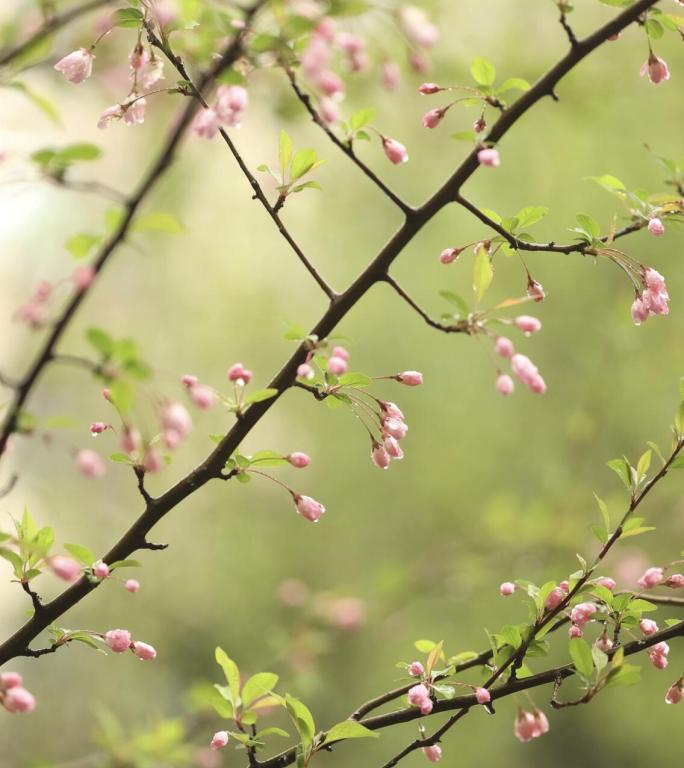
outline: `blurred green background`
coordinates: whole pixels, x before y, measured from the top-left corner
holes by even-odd
[[[112,582],[67,615],[61,625],[102,631],[123,625],[158,648],[159,658],[150,665],[73,646],[44,659],[13,662],[40,703],[31,717],[0,716],[0,754],[3,767],[201,765],[194,749],[174,760],[100,761],[103,711],[129,731],[189,713],[193,685],[220,680],[212,650],[220,643],[247,673],[269,669],[282,675],[284,689],[305,699],[322,727],[343,718],[359,703],[397,684],[396,661],[416,658],[412,643],[419,638],[444,639],[448,653],[486,647],[484,630],[525,619],[524,606],[497,596],[500,581],[561,579],[576,568],[575,553],[596,551],[588,526],[598,521],[592,490],[605,497],[616,515],[625,501],[605,461],[623,452],[635,459],[647,439],[666,444],[683,366],[681,235],[672,226],[659,241],[642,232],[622,242],[627,252],[667,276],[673,311],[636,329],[630,320],[631,287],[615,266],[574,255],[532,254],[528,264],[549,297],[534,309],[545,325],[540,335],[516,344],[538,364],[550,388],[542,398],[520,389],[509,399],[498,398],[486,343],[432,331],[384,286],[374,288],[338,329],[349,339],[353,369],[377,375],[415,367],[425,374],[425,387],[412,390],[383,384],[376,393],[400,403],[410,426],[405,459],[383,474],[369,463],[367,438],[349,413],[328,410],[301,391],[289,391],[250,436],[244,449],[305,450],[314,458],[307,472],[282,471],[282,477],[327,505],[328,513],[317,527],[297,517],[286,494],[267,483],[210,485],[167,516],[153,537],[170,545],[166,553],[142,553],[141,592],[134,597]],[[88,353],[83,331],[96,324],[117,337],[134,336],[155,372],[154,391],[179,397],[178,376],[190,372],[224,391],[226,366],[241,359],[263,386],[293,348],[282,336],[289,321],[309,327],[324,310],[324,300],[257,203],[223,144],[192,138],[145,208],[174,211],[186,227],[185,235],[138,235],[113,258],[61,344],[61,351]],[[478,172],[463,190],[472,201],[509,216],[530,203],[551,206],[550,216],[534,228],[538,240],[568,241],[576,213],[590,213],[606,227],[620,204],[585,178],[611,172],[632,187],[663,190],[663,173],[643,144],[670,158],[682,154],[681,41],[669,34],[656,47],[671,66],[672,80],[655,88],[638,76],[648,48],[642,29],[630,28],[617,42],[604,45],[559,85],[560,103],[543,100],[501,143],[502,167]],[[0,370],[17,374],[30,359],[39,339],[10,317],[39,279],[58,279],[73,268],[63,242],[76,231],[100,231],[107,202],[38,182],[25,157],[40,147],[92,140],[104,149],[104,159],[78,173],[128,191],[154,156],[178,105],[178,97],[157,97],[143,126],[95,129],[98,114],[120,96],[133,31],[123,30],[101,51],[94,78],[76,89],[46,66],[31,68],[21,79],[57,104],[64,124],[57,128],[16,91],[0,88],[0,233]],[[444,743],[444,765],[571,766],[674,764],[682,711],[662,704],[666,688],[682,671],[681,644],[673,643],[670,670],[659,673],[643,659],[644,681],[639,688],[608,690],[589,707],[551,713],[546,689],[534,693],[551,717],[551,734],[525,746],[513,739],[514,700],[500,703],[495,719],[474,711]],[[112,463],[104,480],[89,482],[74,472],[70,452],[76,445],[116,450],[110,437],[91,443],[88,422],[109,419],[97,382],[80,370],[53,366],[41,381],[29,405],[36,416],[71,415],[75,429],[56,432],[51,444],[19,439],[3,472],[18,469],[21,483],[1,504],[3,529],[26,503],[39,522],[55,525],[58,543],[77,541],[104,552],[140,512],[140,499],[127,468]],[[250,166],[275,161],[278,129],[284,124],[298,146],[312,146],[328,161],[318,174],[323,192],[309,191],[288,202],[283,217],[302,247],[337,289],[346,285],[392,233],[400,220],[394,209],[301,114],[276,71],[257,71],[250,79],[251,106],[236,139]],[[462,83],[475,54],[492,59],[501,77],[536,79],[568,46],[551,0],[443,2],[431,4],[442,33],[428,80]],[[420,128],[422,111],[441,102],[416,95],[422,76],[408,73],[394,95],[378,90],[374,73],[351,82],[345,113],[373,104],[380,128],[406,144],[412,159],[401,167],[389,166],[376,144],[360,147],[360,155],[413,204],[422,202],[458,163],[468,148],[448,135],[469,128],[476,113],[455,107],[435,132]],[[446,269],[436,261],[441,249],[487,236],[486,230],[464,211],[445,209],[404,251],[392,271],[434,316],[447,309],[439,289],[470,293],[470,256]],[[643,566],[675,558],[684,538],[682,479],[674,475],[649,500],[644,511],[658,531],[617,548],[605,569],[629,588]],[[150,486],[155,493],[168,487],[211,450],[208,434],[224,431],[231,419],[217,411],[196,415],[194,434]],[[417,734],[413,723],[317,759],[329,766],[379,766]],[[1,631],[8,634],[24,620],[27,602],[3,565]],[[500,258],[489,301],[520,295],[525,283],[518,261]],[[333,626],[325,606],[348,596],[364,601],[363,619],[354,630]],[[617,12],[592,0],[579,0],[571,20],[581,34]],[[92,16],[55,40],[55,57],[92,39]],[[204,746],[221,721],[209,713],[186,718],[192,743]],[[282,583],[291,578],[307,585],[303,606],[284,606]],[[30,24],[30,2],[3,2],[0,18]],[[386,30],[370,27],[369,39],[394,51]],[[60,587],[46,575],[35,585],[48,597]],[[241,766],[245,759],[228,749],[220,764]],[[560,639],[556,660],[565,660],[565,641]],[[535,672],[550,662],[532,659]]]

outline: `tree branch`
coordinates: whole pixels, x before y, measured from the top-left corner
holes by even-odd
[[[468,320],[463,320],[450,325],[446,325],[431,318],[429,314],[419,306],[398,283],[394,278],[388,274],[384,276],[384,281],[391,286],[400,297],[430,326],[440,331],[447,333],[463,333],[470,334],[472,331],[471,326]]]

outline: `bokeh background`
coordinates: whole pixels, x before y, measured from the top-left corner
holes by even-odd
[[[308,471],[283,470],[280,476],[325,503],[329,513],[314,527],[296,516],[287,495],[269,483],[212,484],[164,519],[153,537],[170,545],[165,553],[142,553],[141,592],[131,597],[119,583],[110,583],[63,618],[62,626],[100,630],[123,626],[157,647],[160,657],[150,665],[73,646],[45,659],[14,662],[40,700],[33,716],[0,717],[2,766],[198,766],[197,749],[167,750],[169,742],[205,746],[220,720],[193,707],[200,685],[220,680],[212,650],[220,643],[247,673],[267,669],[280,673],[284,689],[305,699],[322,727],[343,718],[360,702],[397,684],[396,662],[416,658],[415,639],[444,639],[448,653],[485,648],[487,629],[526,618],[522,603],[498,597],[498,583],[511,578],[560,579],[576,568],[575,553],[596,551],[588,526],[599,521],[592,490],[605,497],[616,515],[624,504],[618,481],[604,463],[623,452],[635,459],[647,439],[666,445],[682,372],[682,236],[673,225],[660,240],[641,232],[622,242],[628,253],[667,275],[673,311],[636,329],[630,320],[631,287],[615,266],[574,255],[531,254],[528,265],[547,290],[548,300],[534,308],[545,324],[542,333],[517,345],[538,364],[549,385],[543,398],[521,390],[504,400],[494,393],[495,371],[485,343],[432,331],[383,285],[373,289],[339,328],[352,352],[353,369],[379,375],[413,367],[424,372],[426,386],[412,390],[382,384],[376,394],[399,402],[410,424],[405,460],[383,474],[369,462],[367,438],[349,413],[329,410],[300,391],[289,391],[254,431],[243,449],[305,450],[314,458]],[[221,143],[188,138],[177,161],[148,201],[146,211],[172,210],[186,227],[183,235],[139,234],[115,255],[64,339],[60,351],[87,355],[84,331],[94,325],[137,340],[155,374],[148,391],[180,398],[179,375],[190,372],[224,391],[226,366],[241,359],[264,386],[292,349],[282,335],[290,322],[309,327],[324,309],[324,300],[269,221]],[[656,47],[670,65],[673,79],[657,88],[638,76],[648,48],[643,30],[631,28],[616,43],[605,44],[560,84],[558,104],[545,99],[503,140],[501,168],[479,171],[463,190],[471,200],[507,216],[532,203],[550,206],[550,216],[534,228],[539,240],[567,241],[576,213],[591,213],[606,227],[620,204],[585,177],[611,172],[633,188],[663,190],[664,174],[646,148],[675,159],[682,153],[681,40],[669,34]],[[121,97],[134,31],[121,30],[98,53],[96,74],[86,85],[72,87],[47,65],[31,67],[20,80],[58,105],[62,125],[56,126],[13,88],[0,88],[0,234],[0,370],[17,375],[32,357],[39,335],[12,321],[13,312],[41,279],[58,280],[74,268],[63,242],[77,231],[101,232],[108,201],[41,183],[26,156],[38,148],[89,140],[101,146],[105,156],[75,173],[129,191],[154,156],[181,97],[157,97],[143,126],[95,128],[100,111]],[[444,743],[444,765],[581,766],[674,764],[682,712],[662,704],[666,688],[682,670],[681,646],[673,643],[670,671],[659,672],[642,659],[643,683],[636,689],[609,689],[590,706],[551,714],[551,734],[525,746],[513,739],[514,700],[501,702],[493,719],[475,711]],[[72,426],[54,431],[52,441],[18,440],[2,474],[20,471],[20,484],[0,505],[4,530],[26,503],[39,522],[54,524],[58,543],[77,541],[104,552],[140,512],[140,499],[126,467],[112,463],[104,480],[88,481],[73,470],[73,448],[90,446],[89,421],[110,419],[96,382],[79,369],[53,366],[43,377],[29,404],[37,418],[70,417]],[[278,129],[285,126],[298,146],[314,147],[328,161],[318,174],[323,192],[307,191],[287,204],[283,218],[306,252],[336,287],[345,286],[392,233],[400,220],[389,202],[306,120],[276,71],[259,71],[249,80],[252,103],[236,139],[250,166],[275,161]],[[535,79],[566,50],[552,1],[444,2],[430,4],[442,32],[429,80],[462,83],[475,54],[492,59],[501,75]],[[409,147],[410,163],[391,167],[375,144],[360,147],[361,156],[413,204],[423,201],[468,151],[448,135],[468,128],[476,113],[455,108],[435,132],[421,129],[420,116],[432,103],[416,94],[423,77],[408,72],[395,94],[380,90],[374,72],[351,81],[344,112],[373,104],[379,126]],[[470,257],[446,269],[436,260],[441,249],[483,237],[487,232],[462,210],[447,209],[397,259],[393,272],[434,316],[448,308],[437,291],[470,292]],[[645,514],[658,531],[620,546],[605,568],[626,588],[645,565],[673,559],[683,547],[682,477],[674,475],[649,499]],[[208,434],[224,431],[231,419],[218,411],[196,415],[194,434],[150,486],[155,493],[169,486],[211,450]],[[379,766],[417,734],[413,723],[317,759],[331,766]],[[0,629],[5,637],[24,620],[28,604],[4,565]],[[521,295],[525,281],[518,261],[500,258],[490,300]],[[0,11],[8,40],[19,40],[35,20],[31,2],[9,0]],[[96,13],[56,37],[51,61],[92,39]],[[578,0],[572,22],[585,33],[617,12],[592,0]],[[401,44],[382,26],[362,28],[376,44],[400,56]],[[49,575],[35,584],[46,597],[60,588]],[[222,765],[243,765],[244,758],[230,749],[221,754]],[[117,448],[107,435],[94,445],[105,455]],[[551,691],[538,690],[534,700],[544,706]],[[565,660],[564,639],[552,659]]]

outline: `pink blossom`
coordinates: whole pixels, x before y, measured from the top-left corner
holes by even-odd
[[[186,408],[180,402],[169,402],[163,406],[160,416],[161,420],[162,429],[174,431],[181,439],[186,437],[192,429],[192,419]]]
[[[211,741],[210,746],[212,750],[219,750],[223,748],[227,745],[229,738],[229,734],[225,731],[219,731],[214,734]]]
[[[102,112],[98,120],[97,125],[98,129],[105,129],[108,123],[114,120],[118,120],[123,117],[124,111],[120,103],[109,107]]]
[[[513,582],[504,582],[499,586],[499,591],[501,596],[510,596],[515,592],[516,586]]]
[[[427,15],[424,10],[415,6],[407,5],[402,5],[399,10],[399,15],[400,23],[405,33],[410,40],[417,45],[423,48],[430,48],[435,44],[439,37],[439,31],[435,25],[430,22]]]
[[[418,386],[423,384],[423,374],[417,371],[405,371],[398,374],[393,378],[397,381],[407,386]]]
[[[565,580],[560,582],[559,586],[564,592],[568,593],[569,591],[570,586],[568,581],[566,580]]]
[[[424,74],[431,68],[428,60],[420,51],[412,51],[409,57],[409,65],[413,71],[419,74]]]
[[[670,73],[666,61],[651,52],[647,60],[642,66],[640,70],[640,76],[648,75],[649,80],[654,84],[658,84],[670,78]]]
[[[319,106],[319,112],[324,121],[329,124],[336,123],[340,118],[340,110],[336,102],[329,98],[325,97],[320,99]]]
[[[159,58],[152,58],[145,67],[141,75],[139,75],[139,81],[144,89],[147,90],[153,87],[159,80],[164,79],[164,62]]]
[[[486,130],[487,124],[483,114],[478,119],[474,121],[473,126],[473,130],[478,134],[483,132]]]
[[[422,748],[422,750],[428,760],[429,761],[435,763],[440,761],[442,757],[442,750],[440,746],[436,744],[430,746]]]
[[[298,366],[297,371],[297,376],[304,379],[311,380],[315,377],[315,373],[312,367],[307,363],[303,363]]]
[[[458,257],[463,250],[462,248],[450,247],[443,250],[440,254],[439,260],[442,264],[446,264],[453,263]]]
[[[13,672],[0,673],[0,688],[7,690],[14,687],[18,687],[23,685],[23,679],[20,673]]]
[[[604,633],[598,637],[594,644],[596,648],[606,653],[612,649],[614,644],[612,640]]]
[[[252,378],[253,374],[251,370],[245,368],[242,363],[238,362],[229,367],[227,374],[228,380],[242,386],[249,384]]]
[[[138,44],[131,52],[129,56],[129,62],[132,69],[139,72],[148,62],[150,58],[149,53],[144,49],[142,45]]]
[[[293,452],[286,457],[288,462],[294,467],[299,468],[304,468],[309,466],[311,460],[308,454],[301,452]]]
[[[424,128],[433,129],[437,127],[445,116],[446,112],[444,109],[436,108],[424,113],[422,120],[422,125]]]
[[[493,148],[484,148],[477,152],[477,158],[480,165],[492,167],[498,167],[500,164],[500,157],[498,151]]]
[[[71,275],[72,282],[77,289],[84,292],[93,282],[96,276],[96,272],[94,267],[90,265],[85,265],[76,268]]]
[[[540,283],[530,278],[528,282],[526,294],[536,302],[540,302],[544,300],[545,294],[543,287]]]
[[[414,661],[409,665],[408,670],[409,675],[416,677],[422,677],[425,671],[423,666],[420,661]]]
[[[639,579],[637,583],[643,589],[650,589],[656,586],[662,582],[664,575],[663,567],[649,567]]]
[[[202,108],[196,115],[191,125],[191,129],[194,134],[202,138],[211,139],[215,137],[219,129],[220,123],[219,118],[215,110],[210,108]]]
[[[494,346],[495,352],[499,355],[506,358],[512,357],[515,352],[513,342],[507,337],[500,336],[496,338]]]
[[[388,469],[390,462],[390,457],[383,444],[373,442],[371,454],[371,458],[374,465],[381,469]]]
[[[496,382],[496,389],[497,393],[503,396],[511,395],[514,391],[515,387],[513,380],[509,375],[502,373],[498,375]]]
[[[139,450],[142,442],[142,438],[140,432],[136,429],[127,425],[124,428],[121,438],[121,447],[124,452],[131,454]]]
[[[575,625],[571,625],[568,631],[568,635],[570,639],[580,638],[583,637],[583,631],[579,626]]]
[[[542,711],[535,707],[534,711],[534,715],[535,721],[537,725],[537,736],[543,735],[547,733],[550,729],[549,722],[546,716]]]
[[[348,361],[342,357],[334,355],[328,359],[327,366],[327,370],[331,373],[338,376],[347,372],[348,368]]]
[[[658,624],[653,620],[644,618],[639,621],[639,626],[642,632],[646,636],[650,636],[658,632]]]
[[[135,655],[142,660],[155,660],[157,653],[154,647],[146,643],[139,641],[135,641],[133,644],[133,650]]]
[[[163,466],[163,461],[158,451],[152,447],[148,447],[144,454],[142,462],[142,466],[145,472],[150,473],[155,473],[160,471]],[[168,430],[169,434],[177,435],[177,433],[172,430]],[[168,437],[165,436],[165,440],[168,446]]]
[[[110,426],[103,422],[92,422],[90,425],[89,430],[92,436],[95,436],[102,433]]]
[[[211,387],[204,385],[196,385],[190,389],[190,398],[195,405],[202,410],[209,410],[214,407],[217,401],[217,394]]]
[[[651,663],[658,669],[665,669],[668,665],[668,661],[667,657],[669,653],[669,645],[664,641],[660,642],[648,649],[648,653]]]
[[[59,60],[54,66],[55,70],[63,74],[68,81],[74,84],[79,84],[92,75],[92,67],[95,56],[91,50],[84,48],[80,48]]]
[[[532,712],[520,709],[514,723],[514,734],[518,740],[524,743],[528,742],[539,735],[538,725]]]
[[[109,575],[110,572],[109,567],[106,563],[100,561],[92,566],[92,570],[95,577],[101,580],[106,579]]]
[[[336,30],[336,25],[334,19],[330,17],[323,17],[317,25],[314,31],[317,36],[329,43],[332,43],[334,39]]]
[[[382,423],[382,430],[384,435],[393,437],[398,440],[402,440],[406,435],[408,431],[408,426],[403,421],[389,417],[384,419]]]
[[[546,610],[551,611],[555,610],[562,603],[566,596],[564,591],[559,587],[555,587],[548,595],[545,601],[544,606]]]
[[[349,362],[350,355],[349,351],[343,346],[336,345],[332,348],[331,355],[332,356],[340,357]]]
[[[428,688],[423,684],[421,683],[410,688],[408,692],[408,701],[409,705],[419,707],[422,714],[428,714],[432,711],[433,705]]]
[[[672,588],[684,588],[684,574],[675,573],[668,577],[665,582],[665,586]]]
[[[337,73],[331,70],[325,70],[317,77],[317,83],[324,93],[329,97],[336,96],[338,97],[342,95],[344,91],[344,83]]]
[[[514,322],[517,328],[522,331],[527,336],[537,332],[541,329],[542,325],[540,320],[534,316],[522,315],[515,318]]]
[[[75,457],[75,462],[78,470],[83,476],[91,478],[98,478],[105,474],[105,464],[99,455],[93,451],[86,449],[79,450]]]
[[[382,142],[384,151],[388,159],[394,164],[400,164],[408,161],[409,157],[406,149],[404,145],[394,139],[386,137],[382,137]]]
[[[1,702],[3,707],[10,713],[30,713],[35,709],[36,705],[35,697],[27,690],[19,685],[11,688],[4,693]]]
[[[81,567],[77,561],[70,557],[61,555],[57,555],[50,558],[48,564],[53,573],[59,578],[68,582],[73,582],[77,580],[81,573]]]
[[[404,453],[397,439],[391,436],[385,436],[383,443],[386,451],[391,459],[400,460],[404,458]]]
[[[129,631],[124,629],[114,629],[108,631],[104,637],[105,643],[114,653],[124,653],[130,647],[132,639]]]
[[[491,700],[491,695],[488,689],[481,687],[476,687],[475,690],[475,696],[478,703],[482,705],[489,703]]]
[[[135,579],[128,579],[125,583],[125,589],[129,592],[133,594],[139,591],[140,587],[139,581]]]
[[[649,316],[649,312],[642,300],[641,296],[637,296],[634,300],[631,306],[631,316],[635,325],[640,326]]]
[[[394,60],[386,60],[381,64],[380,77],[380,83],[387,91],[395,91],[401,79],[401,74],[399,66]]]
[[[616,584],[615,580],[609,577],[601,577],[596,580],[596,583],[602,586],[611,591],[615,590]]]
[[[379,403],[384,415],[401,421],[405,421],[405,417],[403,413],[399,407],[394,403],[390,401],[379,401]]]
[[[311,497],[305,495],[295,494],[294,499],[297,511],[304,518],[312,522],[317,522],[326,510],[324,506]]]
[[[144,123],[145,111],[147,104],[145,97],[134,96],[128,101],[121,105],[123,110],[123,120],[126,125],[140,124]]]
[[[445,90],[440,86],[434,83],[423,83],[419,89],[419,93],[423,95],[432,95]]]
[[[649,220],[647,228],[649,233],[655,236],[662,236],[665,232],[665,228],[662,222],[659,218],[654,217]]]
[[[684,678],[680,677],[677,681],[674,682],[667,692],[665,699],[667,704],[677,704],[681,702],[683,697]]]
[[[220,122],[229,126],[238,126],[241,121],[248,103],[248,92],[244,87],[237,85],[228,86],[224,84],[217,89],[217,101],[214,109]]]
[[[328,619],[336,628],[348,631],[355,630],[361,625],[365,617],[365,605],[364,601],[354,597],[345,597],[334,600],[329,607],[327,614]]]
[[[590,602],[587,602],[578,604],[571,609],[571,619],[572,623],[581,627],[585,624],[590,621],[593,614],[597,612],[597,608],[596,605]]]
[[[190,389],[198,385],[199,381],[197,377],[193,375],[186,374],[181,377],[181,384],[187,388]]]

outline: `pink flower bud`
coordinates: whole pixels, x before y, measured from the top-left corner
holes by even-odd
[[[540,374],[535,374],[537,375],[532,376],[528,384],[529,389],[534,393],[539,394],[545,394],[547,387],[546,382]]]
[[[306,453],[300,452],[293,452],[287,456],[288,462],[294,467],[299,468],[303,468],[307,467],[310,463],[310,457]]]
[[[103,388],[101,393],[103,397],[106,401],[111,402],[111,391],[109,388],[105,387],[106,388]]]
[[[434,83],[423,83],[419,88],[419,93],[423,95],[432,95],[445,90],[440,86]]]
[[[98,478],[105,474],[105,464],[99,455],[93,451],[86,449],[79,450],[75,457],[76,466],[79,472],[84,476],[90,478]]]
[[[57,577],[67,582],[73,582],[77,580],[81,574],[81,565],[75,560],[67,556],[57,555],[50,558],[48,562],[50,568]]]
[[[197,377],[193,375],[186,374],[181,377],[181,383],[185,388],[191,389],[198,385],[199,381]]]
[[[401,421],[405,421],[405,417],[403,413],[399,407],[395,403],[388,401],[378,401],[383,413],[386,417],[390,417]]]
[[[667,657],[669,653],[669,645],[665,642],[660,642],[648,649],[648,653],[651,663],[658,669],[665,669],[668,665],[668,661]]]
[[[92,436],[95,436],[105,431],[109,426],[103,422],[92,422],[89,428],[89,430]]]
[[[544,606],[546,610],[550,611],[554,610],[562,603],[566,596],[564,591],[559,587],[555,587],[548,595],[545,601]]]
[[[155,660],[157,653],[153,646],[140,641],[135,641],[133,644],[133,650],[135,655],[142,660]]]
[[[482,705],[489,703],[491,700],[491,695],[488,689],[481,687],[476,687],[475,690],[475,696],[478,703]]]
[[[428,761],[435,763],[440,761],[442,757],[442,750],[439,745],[435,744],[424,748],[422,750]]]
[[[0,673],[0,688],[7,690],[14,687],[18,687],[23,685],[23,679],[20,673],[13,672],[7,672],[3,673]]]
[[[650,636],[658,632],[658,626],[655,621],[650,619],[645,618],[640,620],[639,625],[642,632],[645,636]]]
[[[347,360],[342,357],[337,356],[333,355],[328,359],[327,366],[327,370],[331,373],[337,376],[341,375],[347,372],[348,368]]]
[[[36,705],[35,697],[27,690],[20,686],[16,686],[9,689],[4,695],[1,702],[3,707],[10,713],[30,713],[35,709]]]
[[[644,304],[641,296],[637,296],[634,300],[631,306],[631,316],[634,324],[638,326],[645,322],[649,315],[649,312],[647,308]]]
[[[59,60],[54,66],[55,70],[63,74],[68,81],[74,84],[79,84],[92,75],[92,66],[95,56],[90,49],[80,48]]]
[[[570,639],[580,638],[583,637],[583,631],[579,626],[575,625],[571,625],[568,631],[568,635]]]
[[[487,126],[486,120],[485,120],[484,116],[480,116],[477,120],[474,121],[473,126],[473,130],[477,133],[481,133],[485,131]]]
[[[597,612],[597,608],[595,604],[588,602],[578,604],[571,609],[571,622],[581,627],[582,626],[590,621],[593,614]]]
[[[220,123],[218,115],[214,109],[208,108],[204,108],[198,111],[191,125],[191,129],[194,134],[202,138],[211,139],[215,137],[219,129]]]
[[[124,109],[120,104],[116,104],[109,107],[102,112],[98,120],[97,125],[98,129],[104,130],[111,121],[120,120],[124,115]]]
[[[306,519],[312,522],[317,522],[326,510],[324,506],[311,497],[305,495],[295,494],[294,499],[297,512]]]
[[[196,385],[190,389],[190,398],[195,405],[202,410],[209,410],[214,407],[217,401],[217,394],[212,388],[205,385]]]
[[[525,710],[519,710],[518,714],[514,723],[514,734],[518,740],[524,743],[528,742],[539,735],[538,726],[532,713]]]
[[[96,276],[96,272],[93,266],[89,265],[85,265],[76,268],[71,275],[71,279],[74,285],[78,290],[83,291],[90,287]]]
[[[425,685],[421,683],[409,689],[408,694],[408,701],[409,705],[419,707],[422,714],[428,714],[432,711],[433,703],[430,697],[429,691]]]
[[[423,384],[423,377],[422,373],[415,371],[405,371],[393,377],[395,380],[407,386],[418,386]]]
[[[337,345],[333,347],[331,352],[331,356],[340,357],[349,362],[350,355],[349,351],[345,347]]]
[[[390,457],[383,444],[377,443],[373,443],[371,454],[371,458],[374,465],[381,469],[388,469],[390,462]]]
[[[604,633],[597,638],[594,645],[598,649],[606,653],[613,648],[613,641]]]
[[[319,111],[321,116],[326,123],[331,124],[336,123],[340,118],[340,110],[336,102],[329,98],[321,98],[319,105]]]
[[[527,336],[537,332],[541,329],[542,325],[540,320],[532,316],[523,315],[516,317],[514,322],[517,328],[521,330]]]
[[[312,367],[308,363],[304,363],[299,365],[297,371],[297,376],[307,380],[311,380],[315,377],[315,373]]]
[[[133,594],[139,591],[140,587],[139,581],[135,579],[128,579],[125,583],[125,589],[129,592]]]
[[[437,127],[445,116],[445,110],[440,108],[436,108],[424,113],[422,120],[422,127],[429,129],[433,129]]]
[[[506,337],[500,336],[496,338],[494,346],[495,352],[499,355],[506,358],[512,357],[515,352],[514,346],[512,341]]]
[[[210,746],[212,750],[219,750],[223,748],[227,745],[229,738],[229,734],[225,731],[219,731],[214,734],[211,741]]]
[[[534,716],[537,727],[537,732],[536,736],[542,735],[548,732],[550,728],[548,720],[545,714],[539,709],[535,708],[534,711]]]
[[[422,663],[418,661],[414,661],[409,665],[408,672],[410,676],[417,677],[422,677],[425,671]]]
[[[595,582],[602,586],[611,591],[615,590],[616,584],[615,580],[609,577],[601,577]]]
[[[462,248],[451,247],[443,250],[440,254],[439,260],[443,264],[449,264],[454,262],[458,257],[462,251]]]
[[[409,158],[405,147],[399,142],[393,139],[383,136],[382,141],[384,151],[388,159],[394,164],[399,164],[407,162]]]
[[[131,637],[130,632],[124,629],[114,629],[107,632],[104,637],[106,645],[115,653],[124,653],[130,647],[132,638]]]
[[[530,278],[528,282],[526,294],[536,302],[540,302],[544,300],[545,294],[543,287],[540,283]]]
[[[380,83],[387,91],[394,91],[399,84],[401,77],[401,72],[399,66],[395,61],[389,60],[385,60],[382,64],[380,74]]]
[[[142,442],[142,438],[139,431],[133,427],[126,426],[123,431],[121,438],[121,447],[124,452],[131,454],[139,450]]]
[[[659,218],[654,217],[649,220],[647,228],[649,233],[655,236],[662,236],[665,232],[665,228],[662,222]]]
[[[186,437],[192,429],[192,419],[185,406],[178,402],[169,402],[163,406],[160,416],[161,424],[163,430],[171,430],[176,433],[181,439]]]
[[[109,575],[110,571],[108,565],[100,560],[99,562],[93,565],[92,570],[95,577],[101,580],[106,579]]]
[[[662,582],[664,575],[663,568],[657,567],[652,567],[647,569],[637,583],[643,589],[650,589],[656,586]]]
[[[391,436],[386,436],[383,442],[385,450],[391,459],[400,460],[404,458],[404,453],[397,439]]]
[[[503,373],[498,375],[496,382],[496,390],[500,395],[507,396],[513,393],[515,388],[513,380],[509,375]]]
[[[672,588],[684,588],[684,574],[673,574],[667,578],[665,582],[665,586]]]
[[[515,592],[516,586],[513,582],[505,582],[500,585],[499,590],[501,596],[510,596]]]
[[[402,440],[406,435],[408,431],[408,426],[402,421],[392,418],[386,418],[382,424],[382,430],[384,435],[393,437],[398,440]]]
[[[147,448],[143,457],[142,466],[145,472],[150,473],[160,472],[163,467],[163,461],[158,451],[153,448]],[[178,434],[170,430],[165,433],[165,443],[169,444],[168,436],[172,434],[174,435]]]
[[[570,588],[569,582],[566,580],[560,582],[559,587],[566,593],[568,593]]]
[[[251,371],[245,368],[242,363],[237,362],[228,369],[227,376],[229,381],[237,383],[240,385],[247,385],[251,380],[253,375]]]
[[[649,80],[654,84],[658,84],[669,79],[670,75],[667,63],[661,58],[651,52],[647,60],[642,66],[640,70],[640,76],[648,75]]]
[[[328,96],[341,96],[344,92],[344,83],[337,73],[331,70],[326,70],[321,72],[318,78],[318,84],[322,91]]]
[[[681,702],[683,697],[683,682],[684,678],[680,677],[679,680],[675,681],[668,690],[665,698],[666,704],[677,704]]]
[[[480,150],[477,154],[478,163],[483,166],[496,167],[500,166],[500,157],[498,151],[493,148],[486,148]]]

